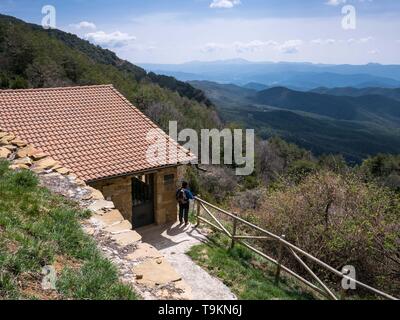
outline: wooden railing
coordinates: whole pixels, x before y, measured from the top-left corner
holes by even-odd
[[[285,240],[285,235],[279,236],[245,220],[238,216],[203,200],[199,197],[195,197],[197,225],[198,226],[203,222],[224,234],[231,239],[231,248],[235,247],[235,243],[239,243],[253,252],[276,265],[275,281],[279,282],[282,270],[300,281],[310,288],[328,299],[339,300],[335,293],[325,284],[307,264],[304,260],[304,257],[314,262],[324,269],[329,271],[340,278],[345,279],[377,295],[390,300],[398,300],[398,299],[386,293],[372,287],[348,276],[289,242]],[[286,250],[300,263],[317,284],[315,284],[283,265],[282,261],[284,250]],[[254,246],[249,244],[246,240],[271,241],[277,241],[278,256],[276,260]],[[223,224],[212,211],[211,213],[210,207],[229,219],[232,219],[232,231],[230,232],[225,225],[226,219]],[[239,224],[243,225],[260,235],[239,234]],[[211,221],[203,217],[201,208],[211,219]]]

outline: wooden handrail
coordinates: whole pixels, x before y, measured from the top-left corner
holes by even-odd
[[[289,248],[289,250],[300,264],[308,271],[311,275],[323,288],[330,297],[334,300],[338,300],[336,296],[333,293],[323,282],[311,269],[293,250],[294,249]]]
[[[398,300],[398,299],[386,293],[372,287],[348,276],[337,270],[331,266],[289,242],[283,238],[256,225],[238,216],[216,206],[198,197],[194,197],[197,202],[197,216],[198,224],[202,221],[214,227],[219,231],[222,232],[232,240],[232,245],[236,241],[261,256],[273,263],[286,272],[290,274],[325,296],[336,299],[336,296],[329,290],[296,253],[300,254],[311,260],[320,266],[335,274],[343,279],[346,279],[378,295],[390,300]],[[321,289],[283,265],[276,260],[268,256],[252,246],[241,240],[246,240],[244,239],[265,240],[275,240],[281,245],[287,248],[294,256],[306,269],[319,283],[324,288]],[[206,206],[210,207],[223,214],[235,220],[235,224],[239,222],[265,235],[266,236],[250,236],[246,235],[242,236],[235,233],[232,236],[227,229],[223,225],[211,212]],[[217,222],[218,226],[204,218],[200,216],[200,206],[204,209],[206,213],[210,215],[213,220]]]

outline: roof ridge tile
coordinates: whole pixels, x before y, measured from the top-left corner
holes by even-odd
[[[13,92],[17,92],[15,93],[22,92],[33,92],[37,91],[39,92],[60,90],[61,91],[75,89],[80,89],[101,88],[114,88],[113,84],[104,84],[100,85],[94,85],[74,86],[58,87],[38,88],[17,89],[0,89],[0,93]]]

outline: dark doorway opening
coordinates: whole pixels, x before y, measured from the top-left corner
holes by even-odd
[[[132,210],[132,222],[133,228],[139,228],[151,224],[155,223],[154,206],[154,174],[149,174],[132,178],[132,201],[133,205]]]

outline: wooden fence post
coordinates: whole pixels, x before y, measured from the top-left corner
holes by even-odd
[[[197,222],[196,226],[197,228],[200,224],[200,210],[201,210],[200,206],[200,202],[197,198],[196,200],[197,204]],[[201,196],[199,195],[196,197],[198,198]]]
[[[278,253],[278,257],[277,261],[278,263],[275,278],[275,283],[278,284],[279,284],[280,278],[281,269],[283,254],[283,248],[284,250],[283,244],[280,240],[279,242]],[[285,235],[282,235],[281,238],[284,239],[285,239]]]
[[[234,237],[236,236],[237,225],[237,221],[235,218],[233,221],[232,241],[231,242],[231,249],[233,249],[235,245],[235,241]]]

